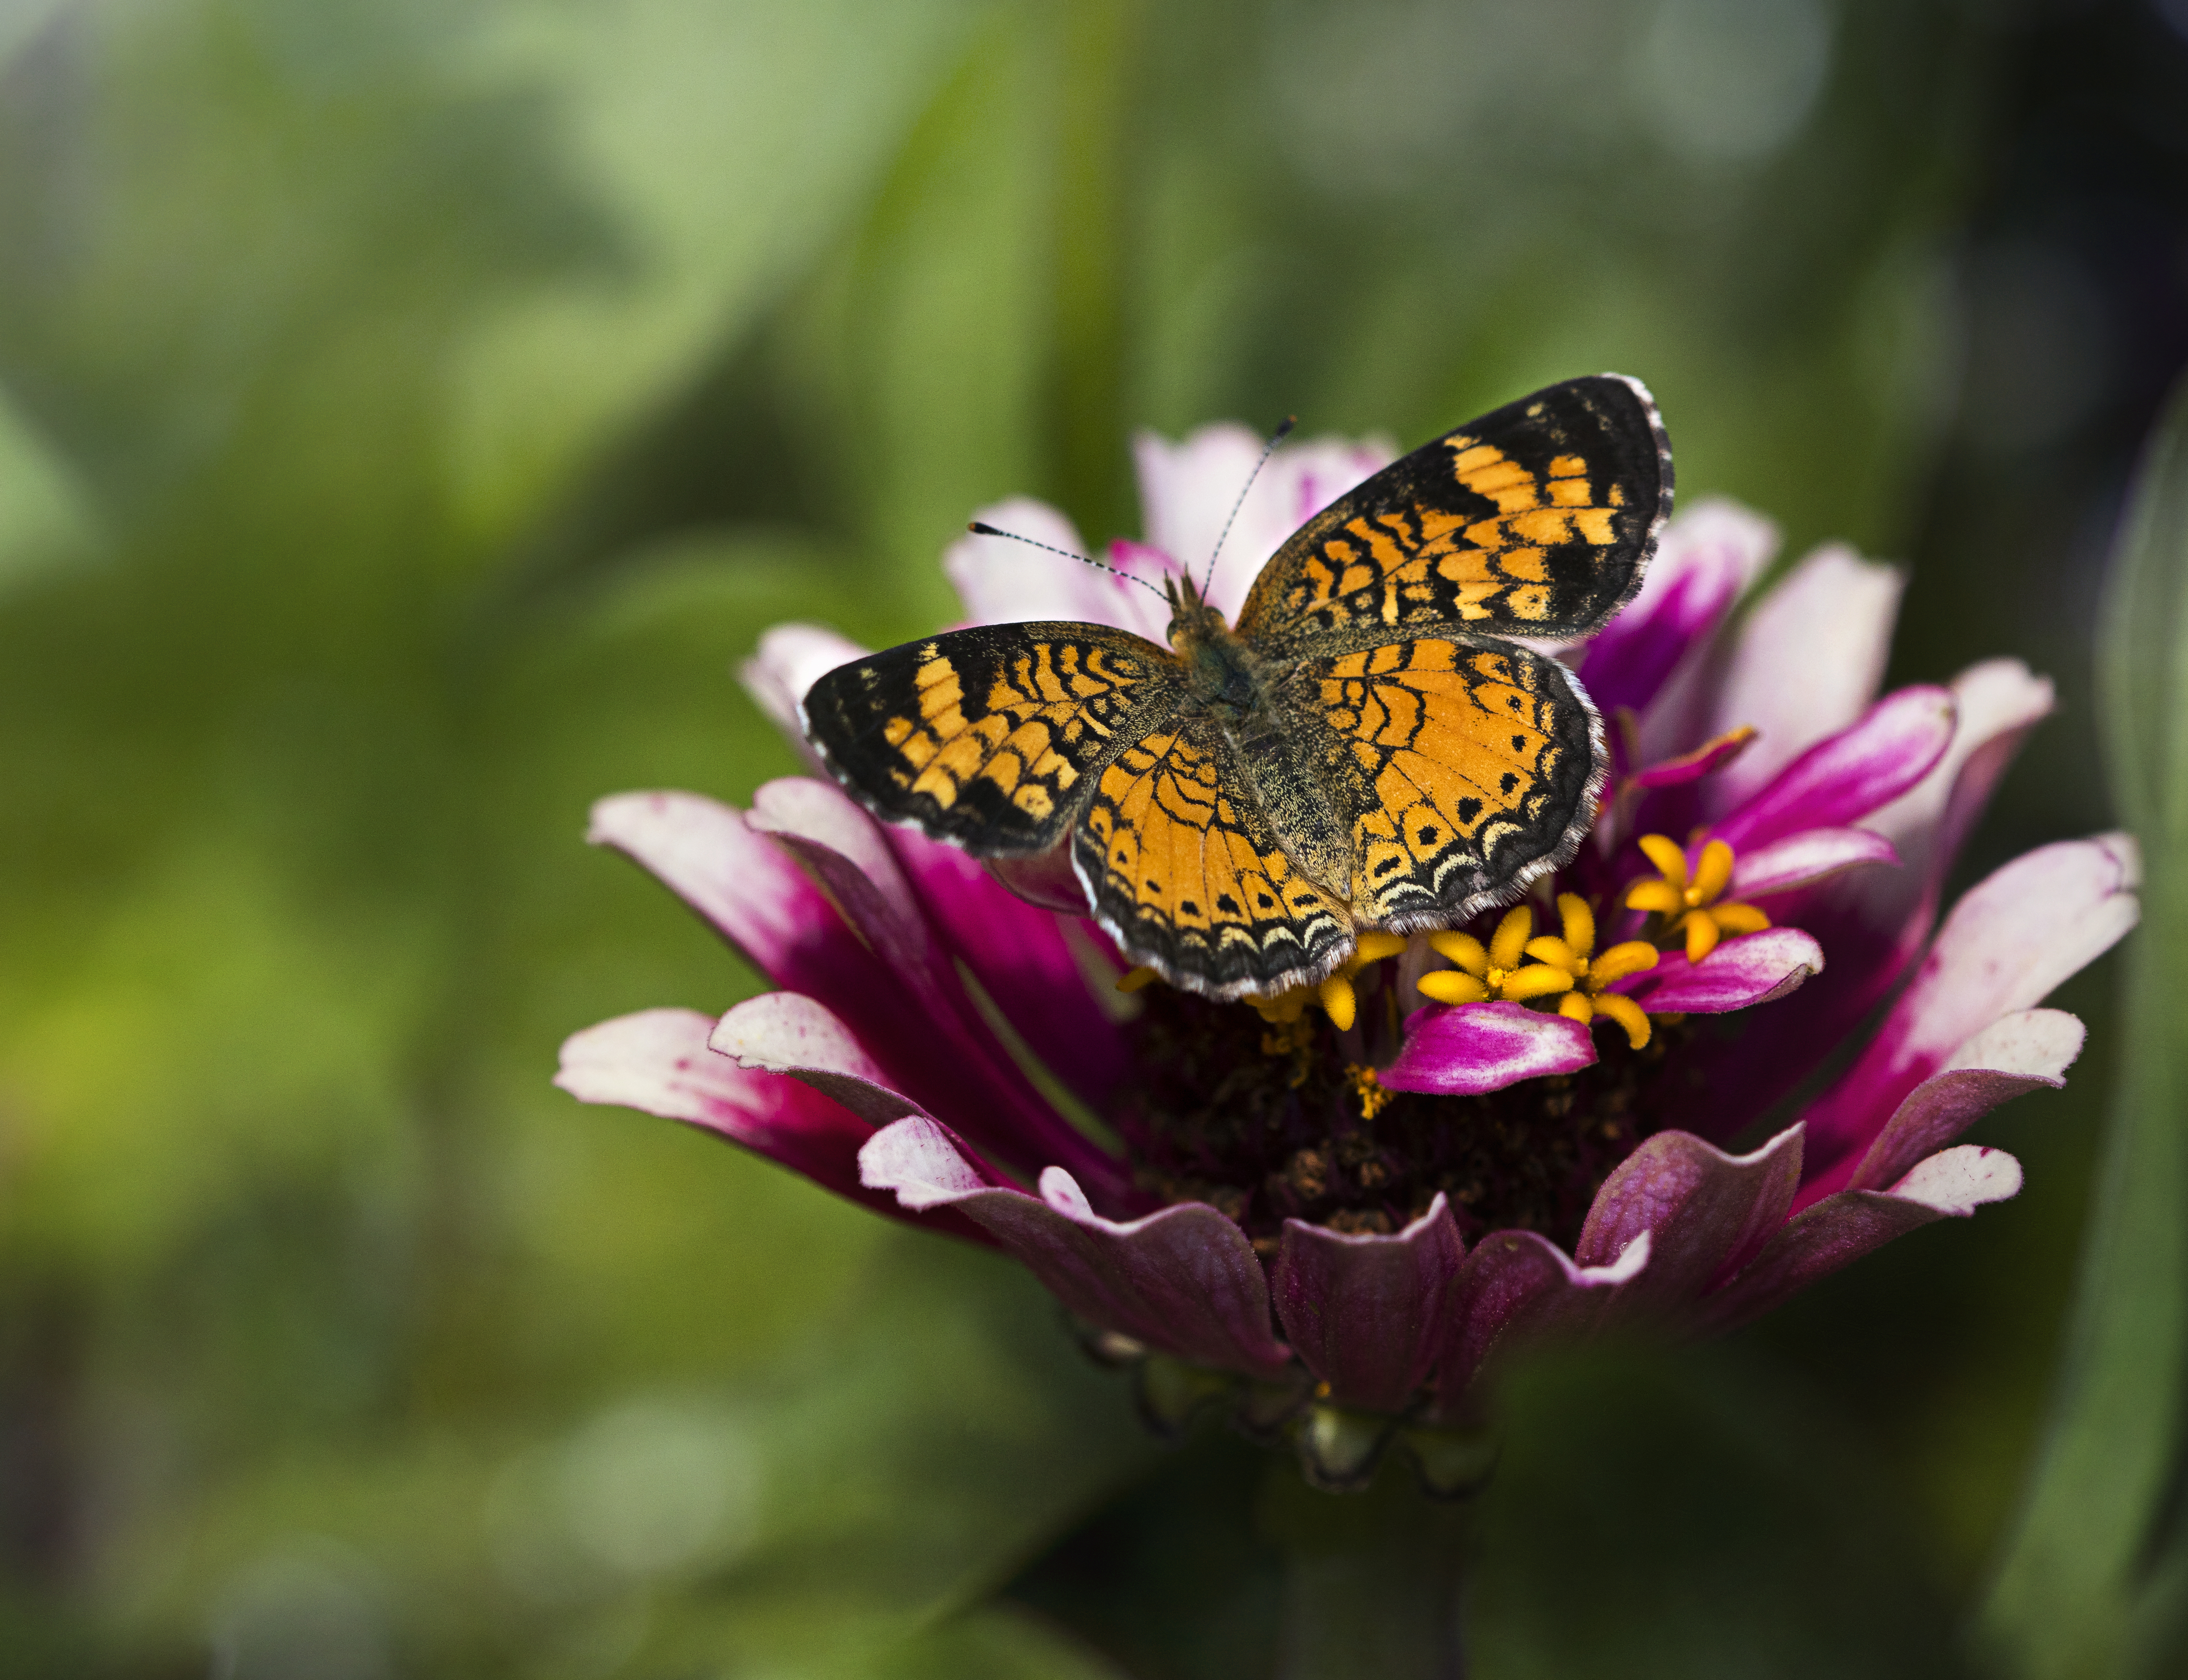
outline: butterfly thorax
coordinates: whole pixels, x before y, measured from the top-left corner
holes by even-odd
[[[1190,581],[1172,580],[1169,592],[1174,612],[1168,632],[1172,649],[1185,666],[1191,696],[1207,709],[1233,722],[1258,709],[1266,702],[1259,662],[1246,641],[1232,630],[1221,612],[1198,595]]]

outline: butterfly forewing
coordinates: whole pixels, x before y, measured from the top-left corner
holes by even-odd
[[[1086,778],[1176,708],[1183,691],[1177,660],[1166,651],[1123,631],[1086,623],[1029,623],[972,627],[869,656],[827,673],[809,690],[803,708],[807,733],[837,777],[877,814],[988,856],[1040,852],[1059,839],[1086,801]]]
[[[1306,522],[1265,566],[1239,617],[1240,634],[1267,641],[1334,647],[1369,646],[1442,629],[1563,640],[1597,630],[1635,590],[1672,499],[1671,458],[1653,403],[1636,381],[1606,375],[1567,381],[1506,406],[1419,448],[1369,479]]]

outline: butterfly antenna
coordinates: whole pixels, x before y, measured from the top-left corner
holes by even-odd
[[[1160,589],[1146,579],[1086,555],[1049,544],[976,521],[970,523],[967,528],[974,534],[1007,538],[1097,567],[1145,588],[1167,604],[1168,599]]]
[[[1274,451],[1297,425],[1296,416],[1289,416],[1272,434],[1236,500],[1212,553],[1200,591],[1204,598],[1212,581],[1213,573],[1228,535],[1259,473]]]

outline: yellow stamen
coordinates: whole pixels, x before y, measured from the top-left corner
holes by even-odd
[[[1689,881],[1683,851],[1668,836],[1646,835],[1638,843],[1660,873],[1660,879],[1633,882],[1623,899],[1627,907],[1649,912],[1664,918],[1664,932],[1683,935],[1689,963],[1700,963],[1713,950],[1724,934],[1758,932],[1771,926],[1765,912],[1747,903],[1717,903],[1717,899],[1729,887],[1734,872],[1735,854],[1729,844],[1717,838],[1706,843]]]
[[[1489,959],[1492,968],[1509,971],[1518,967],[1532,933],[1533,916],[1531,907],[1521,904],[1508,912],[1500,922],[1489,944]]]
[[[1318,1000],[1339,1032],[1350,1030],[1356,1020],[1357,1012],[1357,997],[1350,976],[1341,970],[1322,979],[1318,989]]]
[[[1559,895],[1557,900],[1563,926],[1565,943],[1584,958],[1593,950],[1596,930],[1593,910],[1586,899],[1575,894],[1566,893]]]
[[[1487,1001],[1491,995],[1483,980],[1476,976],[1457,970],[1435,971],[1423,976],[1418,983],[1418,988],[1423,995],[1435,1001],[1455,1005]]]
[[[1490,967],[1489,954],[1480,942],[1470,935],[1457,931],[1432,933],[1428,939],[1433,949],[1459,968],[1477,978],[1486,976]]]
[[[1651,1035],[1651,1023],[1646,1013],[1629,998],[1618,993],[1603,993],[1593,999],[1596,1009],[1618,1023],[1627,1032],[1631,1048],[1639,1050],[1646,1046]]]
[[[1160,978],[1158,971],[1151,967],[1141,966],[1131,968],[1118,978],[1115,983],[1115,989],[1120,993],[1130,994],[1137,992]]]
[[[1589,966],[1589,978],[1598,983],[1598,988],[1632,974],[1646,971],[1655,966],[1660,956],[1656,947],[1645,942],[1637,940],[1621,943],[1593,960]]]
[[[1373,1120],[1394,1098],[1396,1094],[1382,1085],[1373,1067],[1350,1065],[1346,1070],[1347,1080],[1360,1101],[1363,1119]]]
[[[1371,963],[1398,956],[1406,949],[1407,940],[1403,935],[1383,931],[1370,931],[1358,935],[1353,955],[1345,966],[1351,972]]]
[[[1563,1016],[1583,1023],[1589,1023],[1594,1012],[1594,1006],[1588,995],[1582,992],[1576,990],[1566,993],[1559,1001],[1557,1012]]]
[[[1565,971],[1545,964],[1536,964],[1517,969],[1504,978],[1501,989],[1503,996],[1509,1001],[1522,1001],[1571,990],[1574,984],[1572,976]]]

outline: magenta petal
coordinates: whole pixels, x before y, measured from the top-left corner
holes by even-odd
[[[1685,1131],[1665,1131],[1649,1137],[1613,1171],[1598,1191],[1574,1252],[1582,1266],[1610,1264],[1644,1233],[1652,1243],[1647,1271],[1627,1293],[1627,1300],[1670,1308],[1695,1296],[1749,1260],[1782,1223],[1799,1184],[1802,1130],[1796,1124],[1747,1156],[1731,1156]]]
[[[1401,1411],[1428,1377],[1443,1335],[1446,1291],[1461,1263],[1464,1246],[1441,1192],[1425,1214],[1394,1235],[1345,1234],[1295,1220],[1287,1220],[1271,1281],[1278,1317],[1295,1351],[1339,1405],[1392,1413]]]
[[[1889,1191],[1850,1190],[1827,1198],[1792,1217],[1729,1283],[1706,1299],[1701,1317],[1711,1328],[1727,1328],[1761,1315],[1809,1284],[1871,1252],[1898,1236],[1944,1217],[1965,1217],[1979,1206],[2012,1197],[2020,1190],[2022,1173],[2016,1159],[2000,1151],[1964,1144],[1925,1159]]]
[[[1901,1177],[1922,1159],[1945,1147],[1982,1115],[2013,1097],[2039,1088],[2060,1088],[2084,1040],[2084,1029],[2078,1018],[2061,1011],[2033,1008],[2004,1017],[1961,1046],[1946,1068],[1925,1080],[1909,1094],[1865,1153],[1857,1159],[1850,1154],[1805,1187],[1796,1205],[1804,1206],[1840,1189],[1881,1189]]]
[[[1094,1215],[1069,1173],[1052,1166],[1041,1173],[1040,1198],[1001,1185],[947,1130],[931,1120],[911,1117],[877,1132],[860,1156],[864,1183],[897,1192],[909,1207],[954,1207],[984,1226],[1075,1315],[1183,1359],[1260,1374],[1273,1374],[1289,1363],[1289,1351],[1272,1336],[1269,1294],[1260,1262],[1240,1227],[1214,1209],[1198,1202],[1170,1206],[1130,1222],[1114,1222]]]
[[[1464,1393],[1488,1358],[1515,1343],[1533,1338],[1583,1335],[1600,1322],[1625,1288],[1644,1274],[1649,1261],[1651,1238],[1644,1231],[1609,1266],[1581,1268],[1551,1242],[1530,1231],[1504,1231],[1488,1233],[1466,1256],[1451,1288],[1437,1370],[1437,1411],[1446,1416],[1459,1412]]]
[[[1803,830],[1848,825],[1886,805],[1915,786],[1944,756],[1954,736],[1955,713],[1952,695],[1942,687],[1923,685],[1897,691],[1870,707],[1858,720],[1802,753],[1760,790],[1712,826],[1712,837],[1723,840],[1739,854]]]
[[[1674,517],[1665,528],[1639,593],[1588,645],[1579,668],[1583,683],[1605,716],[1621,707],[1640,713],[1649,706],[1677,668],[1711,635],[1730,606],[1778,547],[1777,531],[1765,520],[1722,500],[1707,502]]]
[[[714,1023],[696,1011],[656,1009],[605,1022],[574,1034],[563,1045],[555,1085],[584,1102],[628,1107],[705,1129],[805,1176],[827,1190],[899,1220],[907,1215],[896,1198],[864,1186],[860,1175],[859,1151],[874,1133],[871,1125],[810,1085],[780,1074],[744,1068],[708,1047]],[[987,1233],[952,1215],[910,1221],[988,1244]]]
[[[1876,1035],[1850,1069],[1807,1110],[1813,1161],[1819,1169],[1866,1145],[1914,1087],[1938,1070],[1961,1045],[2000,1017],[2038,1005],[2059,984],[2101,955],[2134,926],[2140,911],[2134,892],[2140,868],[2132,840],[2122,835],[2041,847],[2005,865],[1961,898]]]
[[[1823,949],[1806,932],[1792,927],[1774,927],[1722,941],[1700,964],[1690,963],[1682,950],[1666,951],[1654,967],[1616,982],[1611,989],[1625,993],[1651,1014],[1723,1013],[1773,1001],[1797,989],[1808,977],[1824,970]]]
[[[1865,864],[1899,864],[1898,853],[1888,839],[1867,829],[1854,827],[1824,827],[1798,832],[1752,850],[1739,852],[1727,897],[1738,900],[1807,887],[1846,869]]]
[[[1056,915],[1022,900],[964,851],[900,829],[888,836],[941,934],[991,1003],[1040,1063],[1088,1102],[1102,1104],[1129,1067],[1129,1053],[1121,1033],[1091,992],[1089,980]]]
[[[1498,1090],[1527,1078],[1574,1072],[1596,1061],[1587,1026],[1562,1017],[1502,1001],[1456,1006],[1435,1005],[1416,1012],[1407,1020],[1404,1040],[1398,1058],[1379,1074],[1382,1084],[1391,1089],[1449,1095],[1480,1094]]]
[[[834,785],[809,777],[786,777],[766,783],[756,791],[749,820],[754,830],[770,835],[808,867],[884,963],[900,971],[925,972],[938,961],[915,892],[877,823]]]
[[[1707,742],[1701,747],[1675,758],[1651,764],[1633,773],[1627,780],[1633,786],[1650,790],[1683,786],[1717,771],[1740,756],[1757,739],[1751,732],[1735,731]]]
[[[817,1001],[792,992],[764,994],[734,1006],[713,1025],[708,1040],[709,1050],[743,1068],[791,1077],[811,1085],[875,1129],[910,1114],[924,1114],[921,1104],[892,1088],[886,1074],[840,1019]]]

